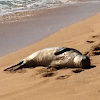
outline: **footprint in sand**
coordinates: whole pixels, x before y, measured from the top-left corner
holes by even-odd
[[[44,72],[42,76],[45,77],[50,77],[55,75],[55,73],[53,72],[45,72],[45,74]]]
[[[94,45],[90,48],[91,49],[84,54],[90,57],[91,56],[96,56],[100,55],[100,44],[96,44],[98,45]]]
[[[23,67],[23,69],[21,69],[14,71],[14,69],[12,69],[5,72],[7,73],[26,73],[26,71]]]
[[[89,51],[85,52],[85,56],[86,55],[90,57],[91,56],[95,56],[100,55],[100,42],[99,44],[100,40],[100,35],[94,35],[90,37],[90,40],[85,41],[88,43],[93,43],[93,44],[90,49]],[[95,44],[95,42],[96,42],[96,43]],[[98,43],[97,44],[97,42],[98,42]]]
[[[100,39],[100,35],[95,35],[91,36],[89,40],[85,41],[88,43],[93,43]]]
[[[79,73],[85,70],[81,68],[76,68],[78,69],[74,69],[71,71],[75,73]]]
[[[55,79],[63,80],[61,79],[66,79],[70,77],[70,75],[62,75],[64,76],[60,76]]]
[[[48,68],[50,69],[46,68],[42,68],[38,70],[37,71],[37,75],[41,75],[43,77],[51,77],[55,75],[57,73],[54,71],[58,71],[54,68]]]

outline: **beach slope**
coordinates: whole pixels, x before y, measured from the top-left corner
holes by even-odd
[[[94,16],[85,20],[69,26],[62,29],[52,35],[30,46],[17,51],[0,58],[0,100],[68,100],[95,100],[99,100],[100,98],[100,84],[99,86],[100,80],[100,61],[99,63],[100,57],[100,14],[98,14]],[[52,46],[69,47],[74,48],[78,50],[84,54],[86,54],[90,57],[92,65],[96,67],[89,69],[83,71],[79,73],[75,73],[74,74],[73,69],[64,69],[52,71],[50,71],[43,67],[42,66],[31,69],[29,68],[23,69],[16,72],[5,72],[3,71],[4,69],[13,65],[17,63],[30,54],[38,50],[49,47],[54,47]]]

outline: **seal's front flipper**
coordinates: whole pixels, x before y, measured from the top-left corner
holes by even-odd
[[[59,55],[65,52],[70,51],[76,52],[80,54],[81,54],[78,50],[71,48],[69,48],[63,47],[59,49],[53,54],[58,55]]]
[[[59,49],[53,54],[58,55],[59,55],[67,51],[70,51],[70,48],[67,48],[63,47]]]
[[[17,64],[12,66],[5,69],[3,70],[5,71],[9,70],[13,70],[14,67],[18,67],[19,66],[23,64],[23,61],[22,61]],[[17,68],[15,68],[15,69],[16,69]]]

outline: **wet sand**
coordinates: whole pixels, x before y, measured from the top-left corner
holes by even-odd
[[[1,29],[0,36],[0,50],[1,48],[0,57],[1,57],[9,53],[13,52],[22,48],[30,45],[39,41],[52,34],[60,29],[64,27],[66,27],[74,23],[78,22],[94,15],[100,12],[99,7],[100,7],[100,3],[96,2],[98,3],[84,3],[72,5],[67,6],[53,9],[47,10],[45,10],[41,12],[39,12],[38,16],[33,17],[22,20],[20,20],[17,22],[10,23],[6,23],[0,24],[0,31]]]

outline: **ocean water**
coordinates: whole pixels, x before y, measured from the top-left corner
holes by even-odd
[[[0,16],[2,16],[6,14],[14,13],[15,12],[28,11],[37,9],[41,9],[48,8],[57,7],[63,5],[70,4],[74,4],[78,1],[76,0],[0,0]]]
[[[19,15],[15,15],[16,12],[20,13],[21,12],[36,10],[39,9],[37,10],[42,9],[46,9],[44,8],[48,9],[55,8],[57,7],[71,5],[81,3],[95,3],[100,2],[100,0],[0,0],[0,19],[1,21],[4,20],[14,19],[19,17],[23,17],[21,18],[28,16],[32,16],[31,14],[21,15],[17,14]]]

